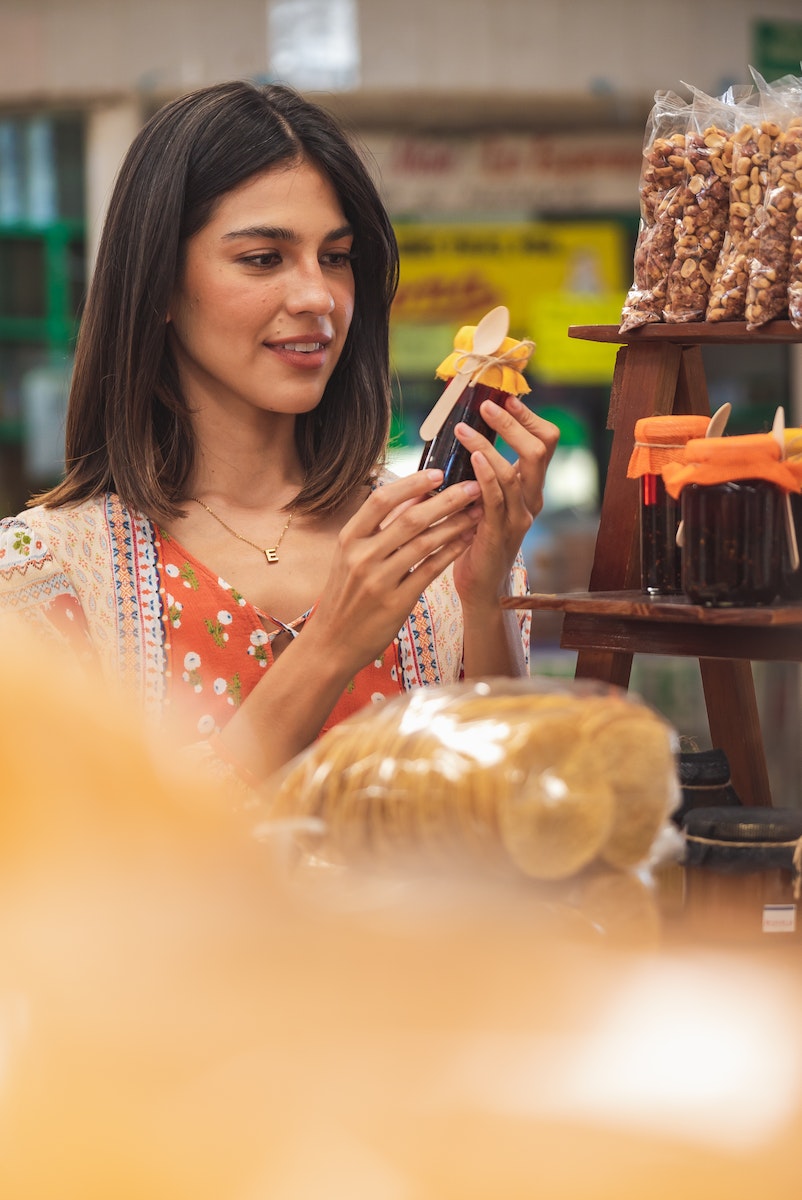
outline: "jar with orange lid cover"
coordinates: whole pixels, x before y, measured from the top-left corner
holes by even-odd
[[[681,500],[681,516],[685,529],[682,553],[682,591],[695,603],[710,606],[752,606],[772,603],[780,593],[782,552],[785,536],[784,493],[799,492],[802,479],[802,464],[782,460],[780,447],[771,433],[692,440],[685,445],[680,461],[669,464],[663,472],[668,493]]]
[[[650,595],[678,594],[682,591],[680,550],[676,540],[680,517],[679,502],[666,491],[662,476],[664,465],[677,459],[690,439],[704,437],[710,418],[702,415],[676,415],[672,414],[642,418],[635,423],[635,442],[628,466],[627,477],[639,479],[640,571],[642,591]]]

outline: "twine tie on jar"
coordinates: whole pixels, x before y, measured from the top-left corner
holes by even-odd
[[[793,900],[797,902],[802,894],[802,837],[790,841],[776,842],[736,842],[710,838],[699,835],[685,833],[686,841],[702,845],[715,846],[730,849],[737,846],[746,847],[750,849],[769,849],[773,850],[794,847],[792,863],[794,877],[793,882]]]
[[[453,349],[437,368],[435,373],[437,378],[448,380],[447,386],[433,408],[421,424],[419,434],[424,444],[434,440],[468,386],[475,386],[480,383],[508,394],[520,395],[530,390],[523,373],[535,345],[531,340],[513,340],[507,336],[509,325],[509,310],[504,306],[498,306],[485,315],[475,327],[464,326],[456,333]]]
[[[466,377],[466,382],[476,383],[488,368],[497,367],[501,369],[509,367],[518,372],[522,352],[527,352],[527,358],[534,348],[534,342],[528,339],[521,339],[502,352],[497,351],[492,354],[480,353],[474,350],[454,351],[454,364],[458,374]]]
[[[661,450],[668,449],[672,449],[683,450],[686,444],[685,442],[680,443],[652,442],[645,442],[636,440],[633,445],[638,448],[653,449],[657,447]]]

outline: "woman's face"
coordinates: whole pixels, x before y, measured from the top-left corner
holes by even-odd
[[[267,170],[222,196],[207,224],[188,240],[168,315],[172,344],[185,396],[193,413],[225,414],[261,412],[295,414],[311,411],[319,403],[346,340],[354,308],[354,282],[351,261],[353,234],[331,183],[316,167],[304,162]]]

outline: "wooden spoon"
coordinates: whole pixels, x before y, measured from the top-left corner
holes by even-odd
[[[481,355],[490,355],[499,349],[507,335],[509,327],[509,310],[504,306],[497,306],[482,317],[474,330],[472,352]],[[470,376],[468,372],[458,371],[452,378],[434,406],[421,425],[419,434],[423,442],[430,442],[441,429],[456,402],[468,383]]]
[[[727,402],[721,405],[711,417],[709,424],[705,432],[705,438],[720,436],[723,432],[731,412],[731,404]],[[682,547],[684,543],[684,521],[679,521],[676,537],[676,545]]]
[[[800,564],[800,558],[792,509],[790,493],[785,491],[784,495],[785,507],[785,519],[786,535],[791,571],[798,571]],[[772,428],[772,433],[780,448],[781,460],[785,459],[786,452],[785,445],[785,421],[784,408],[780,405],[776,410]]]

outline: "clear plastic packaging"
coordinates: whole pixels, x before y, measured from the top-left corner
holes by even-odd
[[[625,870],[648,860],[652,847],[680,800],[676,763],[677,737],[671,725],[633,694],[609,686],[583,681],[494,678],[444,687],[420,689],[360,712],[334,728],[290,765],[270,794],[268,819],[318,822],[316,830],[303,840],[303,850],[327,861],[344,864],[476,864],[541,880],[565,880],[593,864]]]
[[[754,331],[774,319],[783,317],[788,313],[794,241],[802,189],[800,174],[802,170],[802,80],[791,76],[769,83],[752,70],[761,93],[761,103],[776,131],[767,163],[765,192],[753,233],[754,253],[751,261],[745,311],[747,329]]]
[[[685,147],[685,175],[671,201],[670,212],[674,219],[674,248],[666,285],[664,319],[672,324],[704,320],[708,305],[711,285],[728,226],[733,154],[733,138],[738,109],[730,93],[719,100],[695,89]]]
[[[685,175],[685,135],[690,107],[688,101],[671,91],[656,92],[645,130],[639,186],[640,219],[634,254],[633,281],[624,302],[620,332],[624,332],[662,320],[666,285],[674,244],[674,221],[671,210],[671,203]]]
[[[744,123],[733,136],[733,155],[728,224],[721,253],[715,267],[710,289],[706,319],[711,322],[744,320],[748,283],[755,246],[754,231],[764,201],[769,158],[780,127],[775,123],[756,114],[752,120]]]

